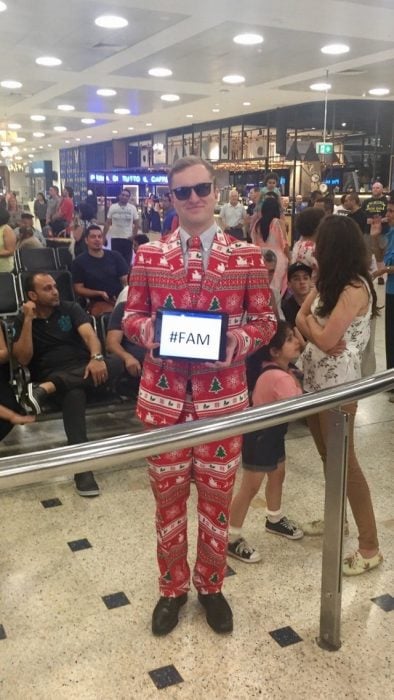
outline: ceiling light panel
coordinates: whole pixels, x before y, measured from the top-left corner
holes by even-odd
[[[96,94],[103,97],[108,97],[115,96],[117,93],[117,91],[113,89],[107,88],[100,88],[102,89],[97,89]]]
[[[243,45],[251,46],[252,45],[257,45],[262,44],[264,40],[262,35],[254,33],[244,33],[233,37],[233,41],[238,44]]]
[[[368,91],[369,94],[373,96],[384,96],[388,95],[390,91],[388,88],[382,87],[376,87],[378,88],[373,88],[369,90]]]
[[[31,120],[37,122],[41,122],[46,120],[46,118],[44,115],[34,114],[35,115],[31,115],[30,118]]]
[[[173,74],[171,70],[167,68],[163,67],[155,67],[150,69],[149,69],[148,73],[150,76],[157,77],[168,77],[172,75]]]
[[[6,79],[8,80],[2,80],[0,84],[2,88],[9,89],[18,89],[22,87],[22,83],[18,81],[10,79]]]
[[[61,65],[62,63],[61,59],[51,56],[41,56],[36,59],[36,64],[47,67],[55,67]]]
[[[176,102],[180,100],[180,96],[176,94],[165,94],[161,95],[161,100],[167,102]]]
[[[314,91],[323,91],[330,90],[332,86],[331,85],[330,83],[322,82],[318,82],[310,85],[310,89]]]
[[[64,112],[70,111],[74,111],[75,109],[76,108],[72,105],[68,104],[59,104],[61,105],[57,105],[57,109],[61,111],[66,111]]]
[[[103,15],[95,18],[95,24],[100,27],[104,28],[113,29],[119,29],[128,26],[128,21],[124,18],[114,15]]]
[[[130,113],[130,109],[126,108],[115,108],[114,111],[115,114],[120,115],[129,115]]]
[[[245,77],[241,75],[237,74],[230,74],[223,77],[222,80],[224,83],[236,85],[236,84],[240,84],[245,82]]]
[[[96,123],[96,120],[93,118],[81,118],[81,123],[85,124],[86,125],[91,125]]]
[[[340,43],[334,43],[323,46],[321,49],[322,54],[333,55],[339,55],[348,53],[350,51],[350,47],[348,45]]]

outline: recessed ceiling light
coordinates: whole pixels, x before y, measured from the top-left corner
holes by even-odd
[[[334,44],[330,44],[323,46],[320,51],[324,54],[334,55],[338,55],[347,53],[350,51],[350,47],[348,45],[339,43],[332,43]]]
[[[81,123],[88,125],[92,125],[92,124],[96,123],[96,120],[93,118],[82,118],[81,121]]]
[[[115,110],[114,108],[114,113],[120,115],[126,115],[130,114],[130,110],[127,108],[116,108]]]
[[[114,134],[118,134],[118,130],[112,130],[113,135]]]
[[[28,155],[29,158],[34,158],[34,154],[31,153],[29,154]]]
[[[388,94],[389,94],[390,90],[386,88],[380,87],[382,88],[375,88],[368,90],[368,92],[370,95],[377,96],[384,96]]]
[[[245,106],[251,106],[251,102],[247,101],[246,101],[242,103],[244,107]]]
[[[80,142],[81,139],[78,137],[75,139],[75,141]]]
[[[43,149],[45,147],[41,145],[40,144],[39,149]]]
[[[54,131],[59,132],[63,132],[67,130],[68,129],[64,126],[55,126],[54,129]]]
[[[150,76],[157,77],[167,77],[172,75],[172,71],[170,69],[162,67],[155,67],[151,69],[149,69],[148,73]]]
[[[15,160],[23,160],[23,157],[21,156],[15,156]]]
[[[8,128],[13,130],[17,130],[23,127],[22,126],[22,125],[18,123],[8,123]]]
[[[193,118],[194,115],[192,114],[186,114],[186,118]]]
[[[24,143],[26,140],[26,138],[24,137],[18,137],[14,140],[18,143]]]
[[[117,91],[113,89],[105,88],[101,88],[103,89],[97,89],[96,94],[100,96],[107,97],[115,96],[117,93]]]
[[[31,150],[33,152],[37,149],[34,147],[32,147]]]
[[[45,135],[45,133],[43,132],[33,132],[33,137],[38,138],[43,138]]]
[[[43,56],[36,59],[36,64],[43,66],[50,67],[54,67],[62,64],[62,62],[59,58],[48,56]]]
[[[3,2],[1,0],[0,5],[0,12],[2,12],[6,10],[7,9],[7,5]]]
[[[129,130],[131,131],[135,129],[134,128],[133,126],[129,126],[128,129]]]
[[[57,106],[57,109],[63,111],[71,111],[75,110],[75,107],[73,105],[67,104],[61,104]]]
[[[5,80],[0,82],[1,87],[9,89],[18,89],[22,87],[22,83],[18,81],[12,80]]]
[[[128,21],[124,18],[114,15],[103,15],[95,18],[95,24],[100,27],[113,29],[126,27],[128,25]]]
[[[46,117],[42,115],[40,115],[34,114],[36,115],[31,115],[30,118],[32,121],[41,122],[46,120]]]
[[[161,101],[172,102],[176,102],[180,100],[180,96],[176,94],[165,94],[161,95]]]
[[[66,143],[68,143],[69,145],[70,141],[71,140],[66,139],[65,142]]]
[[[212,111],[214,113],[219,113],[220,111],[220,109],[218,108],[213,108]]]
[[[233,37],[233,41],[238,44],[245,45],[255,45],[260,44],[264,41],[263,36],[258,34],[252,33],[242,33]]]
[[[344,127],[348,126],[347,125],[347,123],[346,122],[342,122],[341,126]]]
[[[49,148],[53,147],[51,146],[53,145],[49,143],[47,144]]]
[[[310,89],[316,91],[325,91],[331,89],[331,84],[324,82],[319,82],[310,85]]]
[[[229,74],[231,75],[227,75],[222,78],[222,81],[229,84],[240,84],[244,82],[245,82],[245,77],[237,74]]]
[[[145,125],[149,127],[153,125],[152,124],[151,122],[147,122]]]
[[[87,138],[88,139],[92,139],[92,136],[91,135],[87,135],[86,139]]]

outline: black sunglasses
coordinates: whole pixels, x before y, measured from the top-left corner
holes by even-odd
[[[184,201],[190,198],[193,189],[197,196],[202,197],[208,196],[211,192],[213,182],[208,182],[204,183],[199,183],[193,186],[183,186],[177,187],[171,190],[172,194],[174,194],[176,198],[181,201]]]

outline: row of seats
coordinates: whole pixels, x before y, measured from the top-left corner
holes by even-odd
[[[0,317],[8,318],[16,315],[19,311],[21,304],[27,300],[24,288],[26,279],[31,271],[21,271],[16,274],[6,272],[0,273]],[[59,289],[60,299],[63,301],[75,301],[71,274],[68,270],[62,269],[53,269],[39,268],[46,271],[53,276]]]
[[[70,269],[72,261],[72,257],[68,247],[60,246],[56,248],[49,247],[43,248],[22,248],[16,251],[14,257],[14,268],[16,273],[27,271],[32,272],[44,270],[50,271],[66,269]]]

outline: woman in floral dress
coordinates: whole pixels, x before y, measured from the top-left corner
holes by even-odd
[[[312,291],[303,304],[297,316],[297,327],[308,340],[303,356],[304,389],[308,392],[334,387],[361,377],[361,357],[369,338],[370,320],[376,313],[376,295],[368,269],[368,259],[366,246],[358,225],[346,217],[332,216],[325,217],[319,226],[315,253],[319,268],[316,290]],[[343,563],[343,574],[348,575],[357,575],[377,566],[384,560],[379,551],[375,518],[369,488],[357,459],[354,446],[354,424],[357,407],[355,402],[341,407],[349,416],[349,444],[347,494],[359,534],[359,548],[354,554],[346,557]],[[316,445],[325,465],[327,441],[327,412],[322,412],[316,417],[311,426]]]

